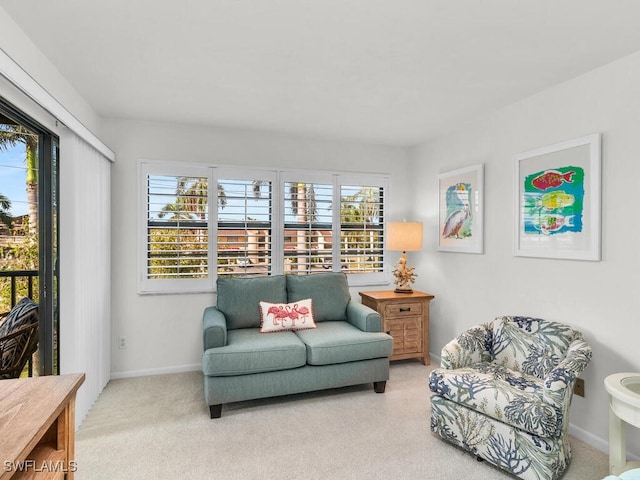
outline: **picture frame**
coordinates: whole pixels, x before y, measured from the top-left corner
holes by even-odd
[[[438,247],[438,251],[478,254],[484,253],[484,164],[478,164],[442,173],[438,175]]]
[[[514,256],[595,261],[600,261],[601,255],[601,135],[597,133],[515,155]]]

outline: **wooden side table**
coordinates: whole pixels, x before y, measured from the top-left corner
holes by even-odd
[[[362,303],[378,312],[382,316],[383,331],[392,336],[394,341],[392,354],[389,360],[398,360],[414,358],[419,358],[425,366],[430,364],[429,349],[429,304],[435,295],[416,291],[410,294],[396,293],[392,291],[367,291],[360,293]]]
[[[0,380],[0,449],[2,465],[0,469],[0,480],[34,479],[73,480],[77,465],[75,461],[75,399],[77,391],[85,379],[84,373],[55,376],[46,376],[22,379]]]

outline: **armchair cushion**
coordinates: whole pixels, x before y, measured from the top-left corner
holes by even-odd
[[[543,379],[557,366],[564,357],[569,346],[575,338],[576,331],[567,325],[542,319],[516,316],[500,316],[493,323],[493,339],[491,351],[494,361],[499,364],[522,372]]]
[[[467,367],[454,370],[438,369],[430,377],[430,390],[445,398],[515,427],[543,437],[555,437],[562,431],[562,405],[554,405],[545,399],[543,381],[534,376],[512,370],[498,364],[487,362],[480,362]]]
[[[490,362],[493,358],[491,351],[493,340],[493,335],[492,324],[484,324],[473,326],[443,347],[441,354],[441,364],[442,368],[453,369],[465,367],[480,362]]]

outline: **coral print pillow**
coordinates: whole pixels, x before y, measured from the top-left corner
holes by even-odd
[[[261,332],[265,333],[316,328],[313,315],[312,304],[312,299],[309,298],[288,304],[277,304],[265,302],[259,302],[261,318]]]

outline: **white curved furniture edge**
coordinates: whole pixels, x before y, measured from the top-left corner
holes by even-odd
[[[625,372],[610,375],[604,379],[605,388],[610,396],[609,407],[609,473],[616,475],[628,470],[640,467],[640,462],[626,462],[626,440],[623,421],[640,429],[640,373]]]

